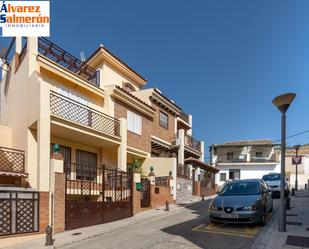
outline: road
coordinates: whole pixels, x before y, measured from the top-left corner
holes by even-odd
[[[230,226],[222,230],[217,228],[209,230],[205,229],[209,223],[207,212],[209,201],[205,201],[197,205],[183,209],[171,215],[163,217],[158,217],[140,224],[136,224],[122,229],[74,244],[70,245],[64,248],[85,249],[85,248],[92,249],[132,249],[147,249],[159,249],[176,248],[178,249],[187,248],[227,249],[250,248],[255,235],[262,227],[251,226],[248,228],[243,229],[243,226]],[[276,199],[274,202],[274,210],[276,210],[278,205]],[[238,231],[246,231],[242,235],[238,235]]]

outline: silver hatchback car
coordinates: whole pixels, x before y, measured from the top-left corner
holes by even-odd
[[[272,211],[273,207],[273,200],[271,194],[271,192],[264,181],[260,179],[251,179],[249,180],[240,180],[227,183],[218,194],[218,196],[210,203],[209,210],[209,215],[211,222],[234,223],[242,223],[246,224],[255,223],[259,223],[264,226],[266,223],[268,213]]]

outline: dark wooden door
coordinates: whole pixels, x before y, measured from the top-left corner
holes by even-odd
[[[144,178],[144,180],[142,177],[141,182],[141,207],[145,208],[150,206],[150,182],[149,180]]]

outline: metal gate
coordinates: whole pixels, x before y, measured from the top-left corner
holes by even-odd
[[[26,233],[37,232],[39,231],[39,193],[32,191],[20,191],[0,190],[0,236],[5,235]]]
[[[70,170],[66,172],[66,200],[65,223],[65,228],[67,230],[109,222],[133,216],[132,209],[132,174],[115,169],[111,169],[104,166],[95,168],[80,164],[71,164]]]
[[[146,179],[147,178],[142,178],[141,181],[141,207],[146,208],[144,207],[149,207],[150,205],[150,180]]]

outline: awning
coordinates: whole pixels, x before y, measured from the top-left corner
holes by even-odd
[[[0,176],[6,176],[21,177],[26,177],[29,175],[26,173],[20,173],[14,172],[0,171]]]
[[[207,171],[214,172],[214,173],[218,173],[219,171],[220,170],[203,162],[197,159],[191,157],[189,158],[188,158],[184,160],[185,164],[190,164],[198,166],[203,169]]]

